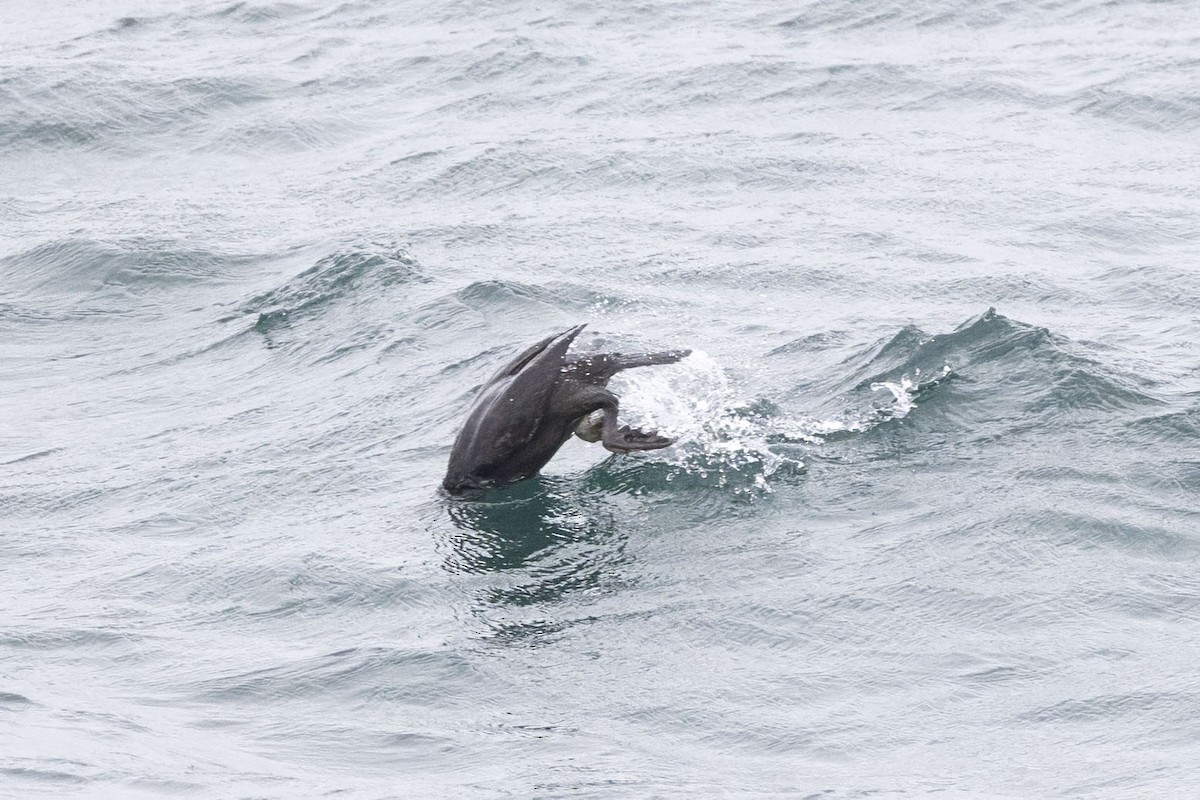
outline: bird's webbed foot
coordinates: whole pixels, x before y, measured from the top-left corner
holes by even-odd
[[[637,450],[652,450],[665,448],[673,444],[673,440],[660,435],[655,431],[648,432],[625,425],[611,431],[606,428],[602,437],[602,444],[608,450],[615,453],[622,454]]]

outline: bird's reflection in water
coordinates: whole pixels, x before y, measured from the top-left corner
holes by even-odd
[[[626,538],[619,529],[609,503],[612,498],[581,492],[576,485],[561,479],[539,477],[510,487],[450,501],[447,508],[454,527],[444,565],[450,572],[493,576],[502,580],[489,580],[479,600],[491,612],[557,603],[581,593],[611,590],[624,584],[620,568],[627,563]],[[498,635],[525,637],[560,629],[561,623],[543,618],[502,621],[487,612],[488,624]]]

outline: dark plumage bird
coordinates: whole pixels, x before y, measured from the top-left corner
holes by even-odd
[[[586,325],[581,325],[533,344],[483,385],[453,446],[443,487],[451,492],[506,484],[533,477],[574,433],[588,441],[600,441],[606,449],[618,453],[665,448],[673,441],[653,433],[618,425],[618,398],[605,387],[618,371],[636,367],[675,363],[690,354],[690,349],[641,354],[599,353],[567,356],[567,349]]]

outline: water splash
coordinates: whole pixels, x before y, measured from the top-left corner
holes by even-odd
[[[614,389],[622,399],[623,417],[634,426],[656,430],[676,441],[670,449],[647,454],[643,457],[665,467],[664,481],[731,489],[737,492],[773,492],[772,481],[804,471],[804,455],[824,444],[829,436],[864,432],[890,420],[902,419],[914,410],[921,395],[953,373],[947,364],[932,377],[923,377],[920,369],[892,380],[870,383],[871,392],[888,392],[886,402],[872,401],[868,407],[853,408],[836,417],[793,416],[767,398],[747,399],[719,363],[703,351],[697,351],[676,365],[624,372],[614,379]]]
[[[623,416],[632,424],[645,429],[654,429],[676,441],[675,446],[646,456],[666,468],[664,481],[698,484],[706,486],[731,487],[736,491],[772,491],[768,480],[782,470],[792,472],[804,469],[798,454],[779,451],[769,443],[770,417],[776,410],[769,404],[746,403],[722,367],[704,351],[694,351],[689,357],[674,365],[624,372],[614,379],[614,390],[622,398]]]
[[[873,392],[886,390],[892,395],[892,402],[884,407],[875,408],[871,417],[866,420],[868,425],[889,419],[902,419],[917,407],[916,400],[920,395],[937,385],[954,373],[949,364],[945,364],[933,377],[922,380],[921,369],[917,368],[911,378],[905,373],[896,381],[881,381],[871,383],[870,388]]]

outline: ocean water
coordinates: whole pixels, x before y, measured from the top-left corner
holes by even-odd
[[[1121,0],[730,2],[24,2],[5,0],[0,14],[0,797],[279,798],[1167,798],[1200,794],[1200,18],[1200,3]],[[621,458],[573,440],[536,480],[459,501],[438,491],[451,443],[478,385],[521,346],[584,321],[579,350],[692,348],[682,364],[629,372],[614,382],[628,419],[676,436],[674,448]]]

